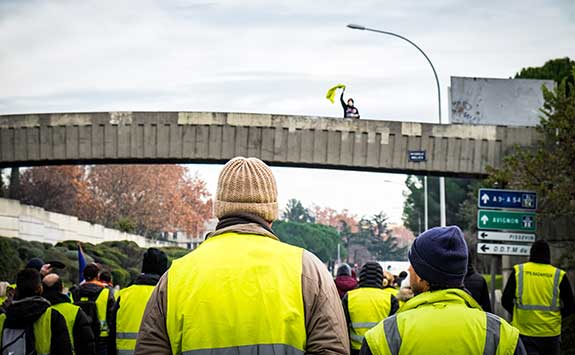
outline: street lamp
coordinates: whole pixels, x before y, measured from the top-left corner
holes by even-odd
[[[391,32],[374,29],[366,27],[361,25],[353,24],[348,24],[347,27],[357,30],[364,30],[384,34],[393,36],[401,39],[406,41],[412,45],[423,55],[430,65],[432,69],[436,82],[437,89],[438,105],[438,112],[439,124],[442,124],[441,105],[441,93],[439,81],[436,71],[431,61],[422,49],[413,42],[405,37],[395,33]],[[440,191],[440,216],[441,226],[446,226],[445,200],[445,181],[444,177],[440,177],[439,183]],[[424,179],[425,190],[427,190],[427,176],[425,176]],[[428,229],[427,222],[427,212],[426,214],[426,218],[425,228]],[[427,200],[425,204],[425,208],[427,211]]]

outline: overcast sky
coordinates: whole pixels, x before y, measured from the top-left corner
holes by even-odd
[[[184,1],[116,0],[70,1],[0,0],[0,114],[39,112],[128,110],[231,111],[341,116],[341,107],[324,99],[326,89],[344,82],[364,118],[428,122],[437,121],[436,87],[430,67],[416,49],[394,37],[347,29],[345,24],[356,23],[402,34],[416,43],[428,54],[437,69],[442,89],[444,117],[447,117],[447,88],[450,76],[467,76],[509,78],[522,67],[542,65],[547,59],[566,56],[575,57],[575,0],[486,0],[384,1],[294,0],[287,2],[263,0]],[[294,196],[307,204],[328,205],[338,209],[347,208],[359,215],[367,215],[383,210],[397,223],[401,216],[403,175],[276,168],[281,203]],[[220,166],[190,166],[206,179],[213,191]]]

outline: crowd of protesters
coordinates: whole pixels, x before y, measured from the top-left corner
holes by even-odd
[[[378,262],[367,262],[357,270],[346,264],[339,265],[334,280],[321,260],[310,252],[281,242],[271,227],[278,214],[276,181],[270,168],[259,159],[238,157],[227,162],[219,176],[214,208],[219,223],[201,247],[174,261],[169,268],[166,254],[152,247],[144,253],[141,272],[129,287],[117,291],[109,272],[96,263],[88,264],[83,270],[83,282],[67,291],[55,269],[58,265],[35,258],[16,276],[16,285],[0,284],[0,296],[3,303],[0,309],[0,354],[229,354],[291,354],[560,354],[562,319],[574,313],[573,294],[565,272],[550,265],[549,245],[541,239],[533,245],[529,262],[516,265],[504,291],[503,306],[513,317],[511,323],[492,313],[486,282],[474,269],[462,231],[456,226],[431,228],[418,236],[408,250],[409,269],[397,275],[386,272]]]

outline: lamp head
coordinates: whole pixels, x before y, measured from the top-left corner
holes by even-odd
[[[354,24],[349,24],[346,26],[352,29],[363,30],[365,30],[365,26]]]

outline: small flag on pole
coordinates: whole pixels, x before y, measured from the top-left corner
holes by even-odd
[[[77,244],[78,249],[78,253],[79,271],[79,283],[84,282],[83,271],[86,265],[86,262],[83,251],[81,247],[80,243]]]
[[[333,104],[334,102],[337,89],[342,88],[340,89],[345,89],[346,86],[342,84],[339,84],[329,89],[326,94],[326,98],[332,102]]]

